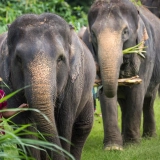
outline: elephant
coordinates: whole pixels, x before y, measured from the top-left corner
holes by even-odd
[[[159,30],[160,23],[159,19],[143,6],[135,6],[130,0],[96,0],[91,7],[88,14],[88,23],[89,25],[82,38],[85,43],[91,51],[95,60],[98,65],[97,74],[100,77],[102,85],[99,90],[99,96],[102,114],[104,133],[103,146],[104,144],[104,150],[123,150],[124,145],[132,143],[139,143],[141,138],[140,130],[141,118],[143,112],[143,137],[152,137],[156,136],[155,122],[153,105],[160,81],[160,47],[159,43],[160,37],[160,28]],[[118,79],[123,78],[130,78],[138,75],[142,81],[140,84],[128,86],[122,86],[118,85]],[[142,57],[141,55],[136,53],[128,54],[123,54],[123,50],[139,44],[139,52],[145,52]],[[118,125],[117,100],[120,106],[122,115],[122,120],[121,131]]]
[[[141,3],[145,6],[154,14],[159,18],[160,18],[160,0],[141,0]]]
[[[96,69],[93,57],[89,50],[83,42],[78,36],[73,27],[66,22],[63,18],[55,14],[49,13],[44,13],[40,15],[32,14],[25,14],[19,17],[9,26],[7,35],[3,42],[0,52],[0,76],[9,87],[10,88],[3,88],[7,95],[8,94],[23,87],[28,86],[24,89],[8,100],[8,108],[12,108],[24,102],[29,104],[29,108],[37,109],[42,113],[47,116],[50,121],[50,123],[39,113],[31,111],[22,112],[12,119],[15,124],[26,124],[30,123],[43,134],[46,140],[62,148],[72,155],[76,160],[80,160],[83,147],[88,136],[92,128],[94,115],[92,97],[92,86],[93,86],[96,74]],[[67,155],[61,151],[61,154],[54,151],[47,150],[48,155],[53,159],[58,160],[65,160]],[[31,155],[37,160],[44,160],[45,156],[43,152],[30,148]],[[34,138],[36,137],[25,136],[28,138]],[[31,126],[28,130],[34,130]],[[66,142],[65,140],[69,141],[70,143]]]
[[[6,36],[7,36],[7,32],[0,34],[0,49],[1,47],[1,46],[3,42],[4,41]]]
[[[82,26],[78,32],[78,36],[82,39],[84,33],[87,28],[86,26]]]

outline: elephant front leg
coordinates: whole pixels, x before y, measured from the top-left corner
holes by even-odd
[[[122,137],[120,131],[118,127],[118,119],[117,102],[117,96],[116,96],[112,98],[107,98],[104,94],[103,89],[101,89],[99,94],[101,107],[102,113],[103,122],[104,132],[104,139],[103,141],[104,145],[104,149],[107,150],[122,150],[122,144],[123,146]]]
[[[88,136],[92,128],[93,124],[93,117],[94,113],[93,108],[94,110],[92,98],[90,98],[90,99],[86,104],[84,108],[76,120],[75,124],[74,122],[72,137],[72,144],[74,145],[71,145],[71,154],[73,154],[73,156],[74,156],[76,160],[80,160],[81,159],[81,155],[83,147]]]
[[[151,137],[156,136],[156,129],[154,115],[154,103],[156,96],[156,95],[159,85],[153,90],[155,91],[151,92],[149,93],[151,94],[146,95],[144,100],[143,109],[143,137]]]
[[[126,108],[124,122],[124,130],[123,134],[124,139],[124,143],[138,143],[140,140],[140,129],[141,119],[142,111],[144,96],[144,91],[142,83],[141,85],[137,85],[132,87],[133,88],[126,87],[126,103],[124,107]]]
[[[28,132],[29,133],[35,133],[36,135],[37,131],[37,127],[33,118],[27,114],[29,112],[24,112],[26,113],[21,113],[14,117],[16,120],[16,124],[19,126],[20,125],[33,124],[27,128]],[[40,150],[32,147],[29,147],[28,145],[27,150],[27,155],[30,157],[32,157],[37,160],[43,160],[43,159],[40,154]],[[38,140],[38,137],[33,134],[26,134],[27,135],[22,135],[21,138],[32,139],[34,142],[34,140]],[[20,147],[22,146],[18,146],[22,151],[24,149]]]
[[[122,113],[121,120],[121,126],[122,132],[121,130],[122,134],[122,138],[124,134],[125,125],[125,121],[126,111],[127,111],[125,106],[126,104],[126,100],[122,98],[119,98],[118,101],[119,104],[121,109],[121,115]]]
[[[33,157],[37,160],[42,160],[45,158],[41,156],[41,154],[40,150],[36,149],[32,147],[30,147],[28,148],[29,152],[29,154],[32,158]],[[28,128],[28,131],[35,133],[37,132],[36,127],[36,125],[35,127],[33,123],[32,126]],[[38,137],[37,137],[33,135],[28,135],[24,138],[28,138],[34,140],[38,140]],[[30,123],[25,123],[28,124]]]

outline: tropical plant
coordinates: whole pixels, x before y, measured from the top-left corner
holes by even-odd
[[[17,17],[23,14],[31,13],[40,14],[46,12],[54,13],[59,15],[64,18],[67,22],[72,24],[78,31],[83,25],[87,25],[87,16],[85,12],[83,11],[83,7],[79,6],[76,6],[72,7],[64,0],[55,0],[53,1],[47,0],[6,0],[8,1],[3,0],[0,3],[0,32],[3,32],[7,30],[7,24],[9,24],[13,22]]]
[[[2,118],[2,121],[0,121],[0,133],[6,133],[4,134],[0,134],[0,159],[5,157],[5,160],[18,160],[23,159],[30,160],[34,160],[34,158],[27,155],[28,147],[37,148],[35,149],[42,150],[47,153],[46,150],[50,150],[60,153],[58,154],[62,154],[67,158],[68,158],[72,160],[75,160],[73,156],[62,148],[52,143],[46,141],[42,132],[41,134],[37,129],[37,132],[32,132],[28,130],[28,127],[33,127],[32,124],[27,124],[19,126],[19,125],[14,124],[11,120],[11,118],[12,118],[18,114],[20,113],[18,112],[17,113],[17,114],[11,117],[7,119]],[[10,111],[28,111],[37,112],[43,116],[45,120],[47,120],[50,124],[48,117],[36,109],[26,108],[18,108],[14,109],[6,109],[0,110],[0,112]],[[0,98],[0,103],[10,98],[23,89],[30,86],[27,86],[14,92],[8,95],[1,99]],[[36,139],[32,140],[34,139],[19,138],[26,135],[31,135],[37,137],[37,141]],[[59,138],[61,138],[67,142],[70,143],[70,142],[66,140],[62,137]],[[0,81],[5,84],[2,80],[0,77]]]
[[[72,159],[70,160],[74,160],[74,157],[69,153],[62,148],[52,143],[46,141],[43,134],[37,131],[36,133],[34,132],[30,132],[28,129],[28,127],[32,127],[32,124],[27,124],[20,126],[18,126],[9,120],[12,118],[7,118],[9,119],[3,119],[3,120],[0,124],[2,126],[4,126],[4,129],[1,128],[0,130],[1,132],[5,132],[5,135],[1,135],[0,138],[0,150],[5,152],[0,152],[0,158],[2,158],[2,157],[8,160],[21,159],[34,160],[34,158],[27,155],[28,147],[30,147],[35,148],[39,150],[43,150],[45,153],[47,148],[47,150],[51,150],[60,153],[58,154],[62,154],[63,153],[66,157]],[[37,141],[36,139],[32,140],[34,139],[19,138],[25,135],[31,135],[37,137]],[[44,116],[47,121],[48,119],[48,118],[37,110],[35,109],[29,109],[30,111],[38,112]],[[18,110],[18,109],[11,109],[9,109],[13,111]],[[9,126],[8,123],[13,124]],[[28,110],[28,109],[24,109],[22,110]]]
[[[130,0],[131,2],[138,6],[141,6],[142,5],[141,0]]]

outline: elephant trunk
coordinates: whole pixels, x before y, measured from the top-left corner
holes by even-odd
[[[122,65],[123,60],[122,47],[121,42],[117,41],[118,37],[119,36],[115,33],[114,35],[111,31],[109,36],[109,33],[102,33],[98,38],[98,58],[100,66],[101,75],[102,83],[105,95],[109,98],[111,98],[115,96],[117,94],[118,80],[120,68],[121,63]],[[104,37],[110,37],[109,39],[105,40],[106,38]]]
[[[58,137],[58,131],[56,127],[56,125],[54,113],[56,97],[56,93],[55,92],[51,92],[52,88],[52,87],[49,82],[46,86],[46,82],[45,84],[41,83],[42,84],[36,84],[32,85],[32,89],[30,101],[31,103],[28,105],[35,109],[37,109],[41,112],[39,113],[35,111],[32,111],[32,114],[34,118],[34,120],[37,126],[37,128],[42,135],[44,135],[44,136],[47,141],[60,147],[62,147],[60,141]],[[54,153],[50,150],[48,150],[48,153],[50,157],[54,156],[56,158],[61,160],[65,158],[59,154],[55,152]],[[55,90],[56,92],[56,89],[57,88],[53,87]]]
[[[55,99],[56,95],[51,93],[50,90],[51,90],[51,86],[50,85],[46,86],[45,84],[42,84],[43,87],[42,87],[35,85],[32,89],[32,91],[33,97],[31,101],[32,101],[32,108],[35,108],[39,110],[42,114],[40,114],[36,112],[33,113],[38,128],[41,133],[47,134],[50,135],[46,137],[47,141],[50,142],[54,142],[52,143],[59,145],[57,146],[61,146],[60,142],[58,138],[58,132],[56,126],[55,118],[54,114],[55,104]],[[44,87],[48,88],[49,89],[44,89]],[[42,115],[43,114],[45,115]]]
[[[37,125],[38,130],[43,134],[47,134],[47,136],[45,137],[47,141],[57,145],[61,147],[60,141],[58,137],[58,132],[56,126],[55,118],[54,113],[56,98],[57,94],[56,79],[56,70],[53,72],[54,65],[49,58],[43,57],[39,56],[41,57],[36,57],[34,61],[29,64],[29,71],[30,77],[29,75],[27,79],[27,73],[26,73],[26,82],[31,84],[31,86],[30,87],[26,89],[26,97],[28,101],[30,107],[33,108],[38,109],[42,114],[32,111],[34,119]],[[52,152],[51,154],[49,150],[49,154],[52,155]],[[56,158],[56,152],[54,155]],[[58,155],[57,155],[58,158],[60,156]]]

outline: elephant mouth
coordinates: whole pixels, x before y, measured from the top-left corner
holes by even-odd
[[[137,66],[129,62],[125,63],[124,62],[121,66],[120,71],[119,78],[130,78],[138,75],[138,67],[135,67]]]
[[[138,74],[134,74],[128,71],[121,71],[120,74],[119,78],[130,78],[136,76]]]

